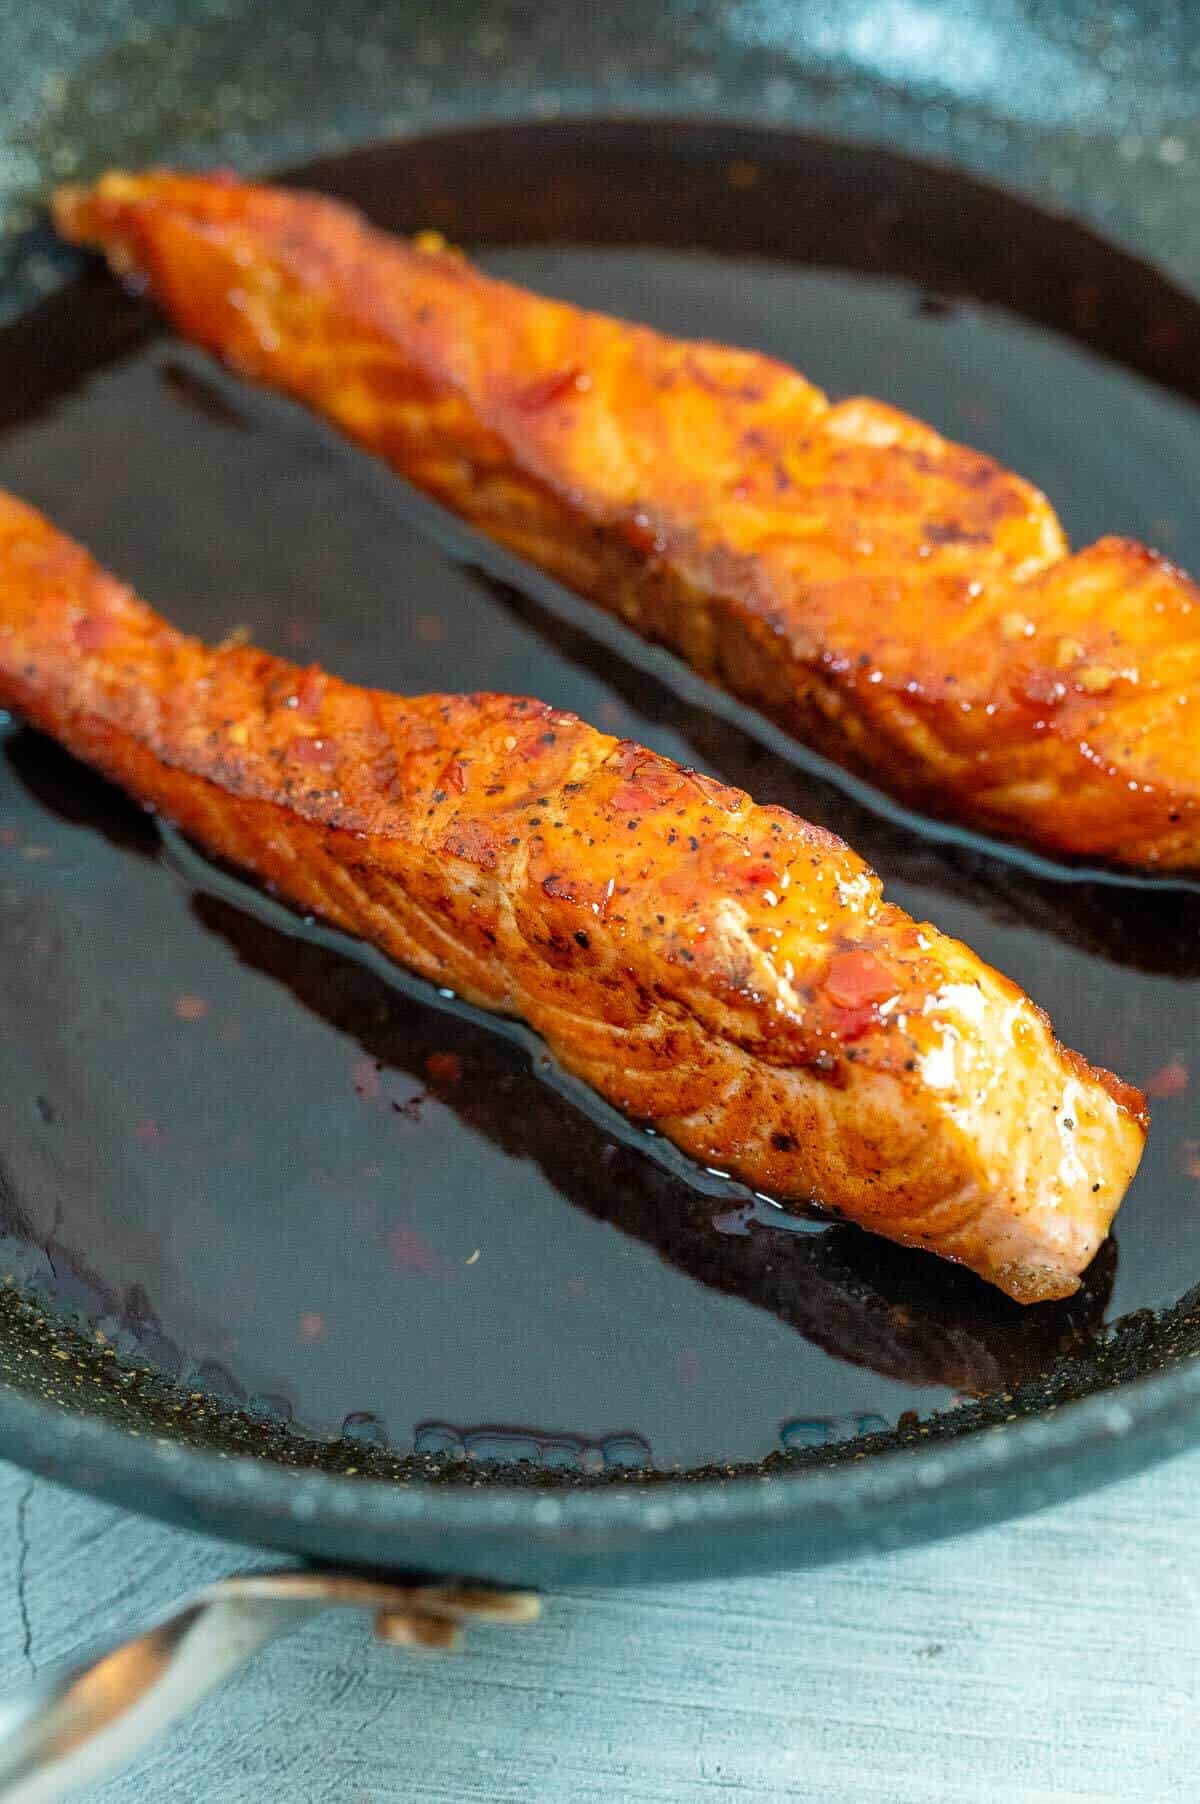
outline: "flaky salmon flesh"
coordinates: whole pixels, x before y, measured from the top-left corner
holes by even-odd
[[[116,270],[143,280],[179,330],[248,375],[305,401],[471,524],[607,608],[805,741],[908,803],[1064,854],[1161,869],[1200,868],[1200,594],[1187,578],[1144,546],[1110,537],[1071,557],[1053,508],[1031,484],[877,400],[830,401],[803,377],[765,355],[667,337],[490,279],[428,234],[409,243],[371,229],[352,211],[317,197],[208,175],[108,175],[93,188],[60,191],[55,218],[69,239],[102,247]]]
[[[879,878],[836,836],[536,700],[493,695],[399,697],[355,687],[248,647],[209,648],[177,632],[30,508],[0,493],[0,704],[14,708],[217,854],[253,872],[283,895],[482,1007],[529,1022],[565,1067],[690,1154],[793,1206],[815,1204],[891,1238],[965,1264],[1022,1302],[1069,1295],[1104,1237],[1142,1154],[1147,1119],[1141,1094],[1057,1044],[1047,1019],[1016,987],[960,945],[883,900]]]

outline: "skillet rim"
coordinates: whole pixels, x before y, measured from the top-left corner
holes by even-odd
[[[661,1482],[547,1492],[494,1483],[463,1487],[348,1477],[285,1465],[267,1456],[225,1455],[131,1432],[91,1415],[38,1400],[0,1380],[0,1455],[44,1477],[182,1526],[306,1557],[393,1569],[471,1572],[480,1577],[535,1584],[566,1578],[604,1583],[702,1576],[818,1564],[868,1549],[887,1551],[969,1530],[1061,1501],[1186,1450],[1200,1433],[1200,1361],[1183,1358],[1162,1371],[1136,1378],[1051,1410],[914,1449],[887,1450],[866,1460],[783,1475]]]
[[[41,1475],[144,1513],[280,1550],[402,1568],[421,1554],[437,1568],[536,1583],[565,1576],[609,1583],[654,1577],[713,1577],[756,1568],[797,1566],[946,1536],[1056,1502],[1178,1453],[1200,1439],[1200,1361],[1183,1360],[1056,1408],[919,1448],[883,1452],[863,1461],[781,1475],[544,1492],[495,1483],[476,1488],[341,1477],[260,1457],[225,1455],[136,1434],[94,1415],[43,1402],[0,1378],[0,1454]],[[565,125],[683,120],[732,132],[757,122],[744,109],[681,108],[675,94],[667,105],[583,107],[560,116]],[[865,138],[847,133],[846,142],[946,168],[1037,204],[1046,200],[1033,183],[909,142],[886,129]],[[1077,195],[1073,215],[1089,231],[1178,278],[1139,234],[1090,216]],[[509,117],[447,117],[418,128],[421,136],[534,124],[527,111],[517,107]],[[785,116],[770,121],[782,134],[827,134],[825,123]],[[302,168],[323,161],[321,152],[303,157]]]

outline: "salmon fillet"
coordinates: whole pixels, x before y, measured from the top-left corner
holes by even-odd
[[[226,175],[110,174],[91,189],[62,189],[54,213],[67,238],[104,248],[115,270],[144,280],[179,330],[253,377],[304,400],[464,519],[618,615],[821,751],[910,803],[1063,853],[1163,869],[1200,867],[1200,609],[1196,587],[1168,563],[1139,544],[1109,537],[1072,557],[1050,503],[1030,484],[887,405],[864,398],[834,404],[796,372],[757,353],[677,340],[490,279],[428,234],[409,243],[370,229],[353,211],[311,195],[250,185]]]
[[[795,1205],[816,1204],[872,1230],[966,1264],[1022,1302],[1071,1294],[1101,1241],[1140,1160],[1147,1120],[1141,1094],[1058,1045],[1044,1014],[966,948],[884,901],[876,875],[835,836],[535,700],[496,695],[398,697],[355,687],[248,647],[208,648],[174,630],[33,510],[0,494],[0,704],[13,707],[217,854],[255,873],[282,894],[481,1006],[528,1021],[564,1065],[628,1115],[650,1123],[695,1158]]]

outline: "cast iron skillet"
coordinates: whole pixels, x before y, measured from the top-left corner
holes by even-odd
[[[444,134],[437,169],[490,165],[511,151],[512,134],[487,135],[488,122],[524,120],[546,172],[545,235],[636,241],[639,221],[561,216],[562,168],[574,158],[653,155],[648,119],[691,118],[675,140],[697,163],[754,164],[764,121],[780,129],[770,204],[803,207],[819,139],[846,143],[840,212],[860,205],[874,222],[861,267],[904,246],[908,276],[928,290],[1001,300],[1094,340],[1145,378],[1178,383],[1180,341],[1195,345],[1200,252],[1189,172],[1200,149],[1188,92],[1200,47],[1200,23],[1163,25],[1154,7],[1129,8],[1098,37],[1091,7],[925,5],[901,19],[899,8],[649,3],[581,10],[478,5],[426,20],[422,6],[233,5],[209,25],[165,0],[123,30],[81,3],[7,13],[0,59],[19,89],[4,126],[5,297],[22,333],[31,393],[65,375],[45,367],[59,288],[77,269],[36,218],[36,201],[54,181],[116,163],[182,160],[275,170],[327,159],[308,179],[335,185],[345,147],[435,130]],[[804,1564],[963,1530],[1109,1480],[1190,1443],[1200,1394],[1193,1272],[1182,1270],[1170,1309],[1136,1314],[1080,1352],[1059,1359],[1060,1337],[1017,1358],[1012,1383],[956,1411],[732,1474],[556,1483],[483,1463],[461,1484],[367,1446],[314,1445],[243,1409],[184,1410],[164,1380],[106,1359],[16,1282],[0,1310],[0,1446],[6,1456],[95,1494],[190,1526],[320,1560],[395,1572],[455,1573],[511,1585],[677,1578]],[[1136,886],[1091,892],[1049,928],[1182,984],[1196,975],[1196,898]],[[725,228],[752,251],[772,248],[762,188],[735,175]],[[446,181],[434,177],[395,223],[418,224],[442,203],[445,228],[486,239],[488,223],[454,216]],[[661,202],[657,242],[687,242],[706,229],[684,186]],[[1055,261],[1039,260],[1027,213],[1006,191],[1086,223],[1061,227]],[[998,861],[1017,918],[1042,879],[1037,864]],[[967,1318],[935,1300],[930,1316],[948,1346]],[[903,876],[907,825],[879,827]],[[1072,303],[1060,285],[1064,244],[1081,280]],[[636,1195],[614,1205],[632,1234],[644,1230]],[[955,868],[968,893],[981,881],[969,845]],[[146,323],[119,312],[114,330],[136,340]],[[833,1274],[836,1294],[857,1296],[861,1277]],[[687,1263],[689,1238],[682,1230],[663,1255]],[[1015,287],[1004,275],[1010,242],[1023,274]],[[861,1353],[868,1364],[897,1356],[891,1343]],[[808,223],[819,262],[821,210]],[[585,639],[590,616],[579,612],[570,630]]]

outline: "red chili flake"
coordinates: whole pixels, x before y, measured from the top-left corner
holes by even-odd
[[[465,793],[467,785],[467,776],[465,767],[457,757],[452,757],[444,767],[437,781],[436,788],[440,790],[452,789],[459,794]]]
[[[611,807],[616,814],[626,817],[637,817],[660,807],[664,799],[659,791],[635,780],[621,784],[611,797]]]
[[[76,620],[73,625],[72,634],[76,647],[82,652],[86,654],[100,649],[111,640],[114,629],[113,622],[105,617],[88,615]]]
[[[1042,667],[1038,667],[1028,673],[1021,684],[1021,693],[1026,700],[1039,706],[1054,708],[1066,698],[1068,691],[1067,685],[1059,672]]]
[[[191,995],[179,995],[173,1004],[176,1017],[183,1021],[193,1022],[203,1019],[209,1012],[209,1003],[202,997]]]
[[[380,1064],[370,1057],[362,1057],[355,1061],[351,1069],[351,1077],[353,1088],[357,1094],[367,1100],[377,1100],[380,1089]]]
[[[686,773],[688,783],[707,801],[729,812],[739,810],[746,800],[744,793],[698,771],[691,770]]]
[[[590,379],[574,364],[548,374],[523,387],[513,397],[514,405],[523,412],[537,412],[575,393],[585,392],[591,386]]]
[[[307,668],[301,678],[296,691],[297,712],[302,716],[308,718],[315,718],[320,712],[328,685],[328,676],[318,665],[312,665]]]
[[[753,478],[741,477],[732,484],[730,491],[731,498],[735,500],[746,500],[756,493],[758,485]]]
[[[617,813],[626,816],[634,816],[667,805],[678,795],[684,783],[683,773],[675,766],[637,747],[627,746],[621,748],[618,766],[623,778],[611,795],[610,807]]]
[[[1174,1058],[1165,1064],[1145,1080],[1142,1087],[1148,1097],[1157,1100],[1174,1098],[1184,1093],[1188,1087],[1189,1077],[1188,1068],[1180,1058]]]
[[[838,1009],[833,1019],[833,1030],[838,1040],[843,1044],[849,1044],[859,1039],[874,1025],[878,1024],[879,1016],[875,1005],[868,1004],[855,1009]]]
[[[829,964],[823,987],[830,1000],[840,1009],[855,1010],[890,999],[898,993],[900,985],[876,956],[868,950],[856,950],[834,954]]]
[[[299,738],[292,740],[288,748],[289,755],[297,763],[311,768],[330,769],[337,761],[337,749],[335,741],[319,738]]]
[[[393,1227],[388,1236],[388,1245],[393,1263],[397,1270],[407,1273],[426,1275],[441,1275],[446,1269],[444,1263],[426,1237],[410,1224],[400,1223]]]
[[[430,1079],[435,1082],[450,1084],[455,1084],[461,1080],[463,1073],[463,1062],[458,1054],[451,1052],[433,1052],[425,1059],[425,1069]]]
[[[327,1328],[323,1317],[318,1312],[304,1312],[299,1319],[299,1339],[307,1345],[327,1338]]]
[[[765,887],[774,885],[776,881],[776,874],[773,867],[766,861],[733,868],[731,874],[747,886]]]
[[[643,553],[657,553],[666,548],[662,535],[655,527],[648,513],[639,511],[620,525],[622,535],[632,548]]]
[[[611,797],[611,807],[617,814],[628,817],[637,816],[666,806],[679,792],[682,786],[682,779],[679,773],[670,769],[660,772],[651,767],[643,774],[636,775],[619,786]]]

